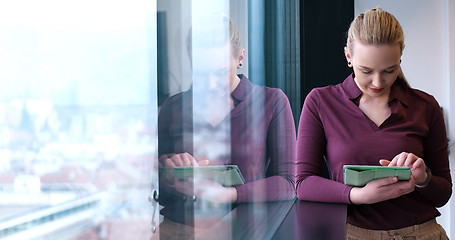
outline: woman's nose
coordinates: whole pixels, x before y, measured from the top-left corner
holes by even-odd
[[[379,74],[374,74],[373,76],[372,83],[374,87],[378,88],[382,88],[384,80],[383,82],[383,80],[381,75]]]

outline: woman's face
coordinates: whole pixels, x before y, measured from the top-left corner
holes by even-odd
[[[365,97],[375,98],[380,97],[388,98],[391,87],[395,81],[399,73],[400,67],[400,62],[401,54],[399,44],[367,45],[355,42],[353,48],[353,54],[350,54],[345,48],[346,59],[353,64],[352,65],[355,75],[355,81],[357,85],[361,90]]]
[[[235,78],[237,78],[236,71],[240,60],[235,58],[232,53],[228,44],[224,47],[220,48],[214,48],[200,49],[196,50],[196,54],[193,55],[193,80],[195,91],[199,90],[205,94],[217,96],[225,96],[230,94],[235,89]]]

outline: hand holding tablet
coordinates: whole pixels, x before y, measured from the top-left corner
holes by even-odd
[[[411,171],[409,167],[390,167],[384,166],[362,165],[343,165],[344,179],[344,184],[359,187],[363,187],[370,181],[377,179],[396,176],[400,180],[409,180],[411,176]]]

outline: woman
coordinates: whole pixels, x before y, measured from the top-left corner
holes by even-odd
[[[348,207],[346,239],[382,239],[388,236],[414,236],[419,239],[425,236],[447,238],[443,228],[436,223],[435,218],[440,215],[436,208],[444,205],[450,198],[452,185],[449,167],[446,131],[441,109],[433,97],[421,91],[411,88],[406,81],[400,67],[402,52],[404,48],[404,40],[402,28],[394,16],[380,8],[374,8],[356,17],[349,28],[345,53],[349,68],[353,68],[354,73],[347,77],[343,83],[313,90],[306,98],[299,123],[297,146],[297,195],[299,199],[314,201],[347,203]],[[412,173],[409,181],[399,181],[394,177],[380,179],[371,181],[364,187],[351,187],[343,184],[343,167],[347,164],[397,166],[409,166]],[[331,176],[331,180],[321,177],[324,158]]]
[[[237,28],[228,18],[217,15],[209,15],[193,24],[191,34],[188,38],[193,74],[193,84],[190,90],[171,97],[161,107],[158,121],[160,165],[166,167],[212,165],[238,165],[246,184],[235,186],[223,186],[215,181],[203,180],[191,182],[160,180],[160,204],[164,205],[162,215],[175,222],[193,226],[192,220],[187,221],[189,215],[197,211],[200,202],[235,204],[245,202],[286,200],[295,198],[295,156],[296,136],[290,104],[286,96],[281,90],[255,85],[244,75],[237,75],[237,70],[242,68],[246,50],[242,48]]]

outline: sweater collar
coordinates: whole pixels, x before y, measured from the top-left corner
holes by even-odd
[[[410,105],[409,104],[408,101],[408,96],[409,92],[407,87],[402,79],[397,79],[393,85],[392,85],[389,97],[389,102],[394,101],[392,100],[397,100],[399,101],[406,106]],[[354,100],[359,99],[362,94],[362,92],[359,88],[355,82],[353,73],[351,74],[343,81],[342,86],[350,100]]]
[[[240,78],[240,82],[238,85],[234,90],[231,95],[233,98],[236,105],[244,100],[248,94],[251,90],[252,86],[252,84],[248,78],[242,74],[239,74],[238,77]]]

